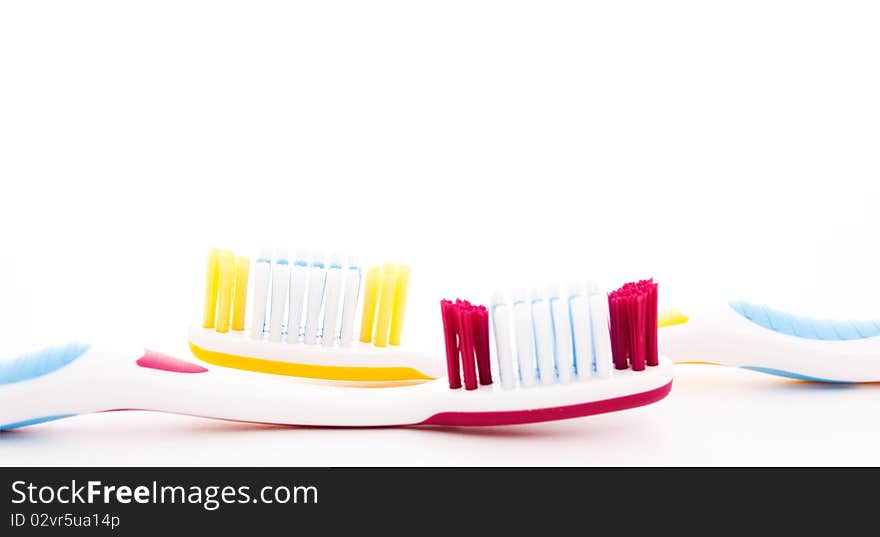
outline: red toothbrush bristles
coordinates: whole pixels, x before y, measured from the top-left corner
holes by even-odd
[[[646,344],[647,338],[646,334],[647,328],[644,321],[646,317],[644,313],[645,305],[645,295],[633,296],[630,305],[629,342],[631,366],[636,371],[641,371],[645,369],[646,365]]]
[[[617,319],[617,307],[609,294],[608,300],[609,312],[609,325],[611,346],[612,358],[616,369],[619,369],[618,364],[618,358],[622,355],[621,346],[619,341],[621,333],[613,328],[619,326],[619,322]]]
[[[462,370],[464,377],[464,386],[466,390],[473,390],[477,388],[477,382],[475,358],[472,333],[473,327],[471,316],[470,308],[463,308],[458,309],[459,321],[458,325],[459,329],[459,342]]]
[[[488,310],[483,306],[475,306],[464,300],[442,300],[441,304],[447,360],[447,366],[450,388],[455,389],[462,387],[462,373],[464,378],[464,386],[466,390],[474,390],[480,385],[492,384],[489,348]]]
[[[488,316],[488,311],[485,307],[481,306],[474,309],[473,318],[473,323],[475,338],[475,346],[477,366],[479,375],[479,381],[481,385],[488,385],[492,384],[490,357],[489,323]]]
[[[441,300],[441,308],[446,348],[447,365],[449,385],[451,389],[461,388],[461,381],[459,367],[459,352],[457,340],[457,320],[458,318],[456,306],[450,301],[446,300]]]
[[[616,369],[625,369],[629,367],[636,371],[642,371],[648,366],[658,366],[657,331],[657,306],[658,284],[651,279],[628,283],[608,295],[609,314],[613,360]]]
[[[658,285],[654,283],[650,286],[647,298],[645,324],[648,328],[647,333],[646,349],[647,353],[647,366],[655,366],[659,365],[658,354],[658,334],[657,330],[658,324]]]

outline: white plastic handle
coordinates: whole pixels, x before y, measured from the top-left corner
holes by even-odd
[[[684,311],[683,321],[659,329],[658,341],[660,352],[679,363],[694,362],[713,363],[745,368],[777,375],[808,380],[828,382],[880,382],[880,336],[851,339],[819,339],[788,334],[766,327],[747,318],[727,304],[718,307],[701,311]]]
[[[668,391],[672,375],[671,363],[664,359],[662,365],[645,372],[622,371],[612,379],[527,389],[504,390],[497,386],[486,386],[474,391],[450,390],[445,378],[421,384],[383,388],[364,388],[303,381],[295,378],[206,367],[171,359],[171,367],[157,369],[136,364],[138,352],[122,353],[91,349],[72,362],[54,371],[28,379],[0,385],[0,427],[47,417],[73,415],[111,410],[149,410],[237,421],[324,426],[382,426],[419,424],[442,412],[454,415],[515,412],[531,415],[536,410],[547,409],[542,420],[559,419],[558,407],[578,407],[598,402],[602,412],[646,404],[663,397]],[[489,417],[483,424],[498,424],[506,417]],[[461,424],[475,424],[464,417]]]

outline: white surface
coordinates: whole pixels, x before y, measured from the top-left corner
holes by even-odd
[[[804,385],[742,370],[692,365],[677,366],[678,376],[671,396],[655,405],[618,413],[548,424],[481,429],[455,429],[443,428],[366,430],[287,428],[229,423],[139,412],[92,415],[0,435],[0,462],[19,465],[308,465],[331,466],[360,465],[715,465],[874,465],[877,461],[877,427],[867,413],[877,411],[880,386],[856,386]]]
[[[264,245],[351,251],[368,263],[405,261],[414,268],[404,340],[440,341],[438,298],[458,296],[487,304],[490,290],[594,277],[608,285],[652,275],[661,281],[661,307],[740,296],[809,315],[880,316],[876,271],[880,159],[880,70],[876,70],[880,8],[876,3],[755,0],[724,4],[695,1],[648,2],[350,1],[312,3],[160,1],[139,5],[104,1],[0,4],[0,292],[1,356],[72,337],[103,341],[115,338],[172,352],[184,345],[188,323],[200,317],[206,248],[211,245],[253,252]],[[880,443],[876,419],[880,388],[804,387],[746,372],[682,368],[671,399],[655,407],[566,424],[487,432],[278,430],[136,414],[87,417],[0,436],[1,463],[262,464],[352,464],[761,463],[874,464]]]

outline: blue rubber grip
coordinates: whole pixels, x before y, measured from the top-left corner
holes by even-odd
[[[765,306],[741,301],[734,301],[729,303],[732,309],[742,316],[764,328],[788,335],[809,339],[836,341],[862,339],[880,336],[880,321],[862,321],[821,319],[799,316]]]
[[[73,343],[67,345],[48,348],[21,356],[9,361],[0,361],[0,385],[15,383],[24,381],[43,376],[65,367],[87,352],[90,346],[82,343]]]
[[[18,422],[5,424],[0,424],[0,431],[6,431],[53,421],[67,418],[75,416],[75,414],[61,414],[59,415],[45,416],[26,420]]]

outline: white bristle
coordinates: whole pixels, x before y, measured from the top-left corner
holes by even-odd
[[[597,376],[601,378],[607,378],[612,376],[613,366],[613,360],[611,351],[610,338],[608,323],[608,309],[607,300],[604,294],[596,292],[589,296],[591,317],[596,369]]]
[[[267,307],[271,276],[271,251],[267,249],[260,249],[254,268],[254,282],[252,294],[251,333],[252,338],[262,338],[264,332],[267,313]]]
[[[336,337],[336,329],[339,312],[339,305],[344,279],[344,270],[342,264],[342,256],[336,254],[332,254],[330,266],[327,272],[323,329],[323,345],[330,346],[334,344]]]
[[[590,379],[592,375],[593,354],[592,341],[592,332],[590,320],[590,305],[587,297],[580,294],[572,294],[569,299],[569,308],[573,335],[575,359],[579,379],[584,380]]]
[[[586,296],[587,293],[583,283],[577,282],[570,282],[566,287],[569,296]]]
[[[607,378],[613,375],[613,365],[608,328],[607,302],[594,281],[568,283],[562,291],[557,283],[549,284],[544,291],[532,287],[527,295],[523,289],[511,290],[512,305],[508,302],[504,293],[496,291],[491,296],[492,306],[491,311],[499,373],[502,387],[510,388],[517,384],[512,369],[518,367],[520,386],[527,387],[536,384],[547,385],[557,383],[563,384],[578,380],[588,381],[594,377]]]
[[[493,327],[500,385],[505,389],[512,389],[516,384],[514,364],[515,358],[511,327],[511,309],[503,292],[495,292],[492,296],[490,309]]]
[[[291,267],[289,300],[287,326],[287,342],[296,344],[299,340],[302,326],[303,314],[308,276],[308,267],[307,254],[303,249],[298,249]]]
[[[269,339],[272,341],[281,341],[282,337],[282,331],[287,303],[287,297],[290,278],[290,270],[287,258],[281,255],[287,256],[285,251],[279,251],[278,255],[272,267],[272,283],[271,300],[269,308],[270,312],[268,321],[269,327]]]
[[[497,290],[492,293],[490,300],[492,305],[504,304],[508,304],[507,296],[505,292]]]
[[[357,257],[350,257],[348,260],[348,265],[345,271],[345,284],[340,335],[340,345],[348,345],[352,343],[357,309],[358,298],[360,286],[361,272]]]
[[[516,344],[516,352],[519,369],[521,386],[528,387],[535,385],[536,369],[536,356],[534,342],[531,309],[523,290],[519,289],[512,292],[513,302],[514,333]]]
[[[306,303],[306,317],[304,343],[311,345],[316,344],[320,329],[320,314],[322,305],[326,274],[326,269],[324,263],[323,253],[315,251],[313,255],[313,259],[308,271],[309,272],[307,298]]]
[[[558,285],[551,285],[548,290],[551,313],[555,332],[556,366],[560,383],[567,383],[572,380],[574,363],[573,349],[571,336],[570,319],[567,298],[560,297]]]
[[[554,361],[554,335],[549,304],[539,289],[533,289],[531,295],[531,305],[535,343],[536,357],[538,366],[539,380],[541,384],[551,384],[555,382]]]
[[[290,298],[287,309],[287,343],[298,343],[300,335],[302,334],[303,314],[303,310],[306,302],[306,288],[309,278],[309,255],[307,251],[297,247],[293,262],[290,267]]]

